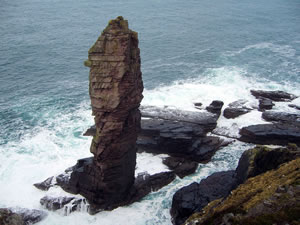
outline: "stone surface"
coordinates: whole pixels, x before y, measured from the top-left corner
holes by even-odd
[[[256,146],[255,148],[245,151],[242,155],[239,161],[238,166],[236,170],[236,176],[238,184],[244,183],[248,178],[256,176],[273,169],[277,169],[282,163],[288,162],[300,156],[300,149],[295,145],[290,144],[285,148],[269,148],[265,146]]]
[[[259,144],[269,144],[282,145],[286,145],[289,143],[296,143],[298,146],[300,143],[300,127],[295,125],[285,124],[259,124],[257,125],[253,125],[245,127],[243,127],[240,131],[240,136],[241,134],[240,140],[245,142]]]
[[[235,187],[235,171],[227,171],[225,172],[218,172],[213,174],[200,182],[199,184],[195,182],[178,190],[174,195],[172,201],[172,206],[170,211],[172,218],[172,223],[175,225],[179,225],[183,224],[186,219],[194,213],[198,212],[210,202],[217,199],[227,196],[231,190]]]
[[[92,204],[109,208],[110,205],[117,205],[125,200],[134,183],[134,174],[136,163],[136,142],[138,133],[140,129],[140,121],[141,115],[139,109],[140,103],[143,97],[142,93],[143,89],[140,54],[138,46],[138,38],[137,33],[128,28],[128,22],[121,17],[119,17],[114,20],[111,20],[94,45],[90,48],[88,58],[84,65],[90,67],[89,80],[89,91],[95,123],[95,131],[91,145],[90,150],[94,157],[88,160],[87,159],[79,160],[78,164],[72,173],[68,182],[62,181],[64,189],[74,193],[79,193],[85,197]]]
[[[267,121],[284,123],[285,124],[289,124],[296,125],[300,126],[300,113],[296,114],[297,113],[291,113],[272,111],[262,112],[262,118]]]
[[[205,207],[201,212],[193,214],[184,224],[187,225],[201,225],[208,224],[212,225],[227,224],[241,224],[245,225],[260,224],[299,224],[300,215],[300,188],[299,184],[300,180],[300,158],[281,165],[277,170],[272,170],[247,180],[245,183],[234,190],[224,199],[215,200]]]
[[[179,157],[187,159],[198,162],[208,162],[213,155],[220,147],[228,145],[230,142],[221,138],[213,136],[206,136],[207,130],[201,125],[192,123],[167,120],[153,119],[148,119],[142,122],[142,130],[139,136],[138,141],[138,147],[140,152],[144,151],[146,152],[159,154],[163,153],[168,154],[175,157]]]
[[[288,106],[295,109],[300,110],[300,106],[295,104],[289,104]]]
[[[222,108],[224,104],[223,102],[218,100],[214,100],[210,105],[206,107],[206,109],[207,111],[215,114],[220,115],[221,111]]]
[[[47,215],[47,213],[40,210],[31,209],[19,208],[0,208],[0,224],[3,225],[26,225],[33,224],[39,222],[44,219]]]
[[[273,91],[255,90],[250,90],[251,94],[257,98],[265,98],[270,99],[274,101],[291,101],[297,98],[298,97],[294,95],[283,91]]]
[[[36,183],[34,185],[35,187],[41,190],[46,191],[55,184],[54,177],[53,175],[52,177],[50,177],[43,181],[44,182]]]
[[[182,178],[195,172],[198,166],[198,163],[182,158],[174,157],[168,157],[163,160],[163,163],[168,166],[169,169],[175,172],[175,174],[181,178]]]
[[[251,111],[253,109],[246,105],[248,101],[240,99],[242,100],[238,100],[231,103],[225,109],[223,113],[224,117],[228,119],[232,119],[240,116],[241,115],[245,114]]]
[[[88,211],[89,209],[89,205],[86,200],[86,199],[83,198],[62,196],[63,197],[57,197],[45,196],[41,199],[40,200],[40,204],[50,211],[55,211],[64,208],[64,214],[67,215],[72,212],[77,211]],[[85,210],[81,210],[84,206]]]
[[[260,97],[259,100],[259,111],[271,110],[275,104],[273,102],[271,99]]]

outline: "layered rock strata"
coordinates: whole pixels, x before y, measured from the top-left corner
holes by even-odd
[[[89,81],[89,91],[96,129],[90,149],[94,156],[92,160],[84,160],[82,165],[78,166],[79,169],[73,171],[70,178],[68,191],[81,194],[85,197],[93,204],[100,205],[105,209],[110,207],[123,201],[127,196],[134,183],[134,174],[136,163],[136,143],[138,131],[140,130],[140,123],[141,115],[139,109],[140,103],[143,97],[142,93],[143,89],[142,76],[140,68],[140,51],[138,47],[138,40],[137,33],[128,28],[128,22],[119,16],[116,20],[111,20],[94,45],[90,48],[88,59],[84,64],[90,68]]]

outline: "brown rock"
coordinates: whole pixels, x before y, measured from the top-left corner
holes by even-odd
[[[90,150],[94,156],[92,163],[83,164],[82,170],[71,173],[70,185],[69,189],[81,194],[91,202],[97,205],[106,204],[117,204],[125,199],[130,189],[134,183],[134,174],[136,162],[136,143],[138,131],[140,130],[140,121],[141,117],[139,109],[140,103],[143,97],[142,93],[143,89],[142,76],[140,65],[140,51],[138,47],[138,42],[137,33],[128,28],[128,21],[119,16],[116,20],[111,20],[98,39],[89,51],[89,56],[87,61],[85,61],[85,65],[90,67],[89,82],[89,91],[96,129],[91,145]]]

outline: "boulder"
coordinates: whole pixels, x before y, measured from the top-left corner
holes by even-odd
[[[253,109],[246,105],[247,103],[247,101],[242,99],[240,100],[238,100],[229,104],[227,108],[226,107],[223,113],[224,117],[228,119],[232,119],[240,116],[241,115],[245,114],[251,111]]]
[[[259,97],[259,111],[271,110],[275,104],[273,102],[271,99],[261,97],[260,99]]]
[[[168,157],[163,160],[163,163],[168,166],[169,169],[175,172],[175,174],[181,178],[182,178],[195,172],[198,166],[198,163],[182,158],[174,157]]]
[[[287,101],[291,101],[297,98],[298,97],[294,95],[283,91],[273,91],[255,90],[250,90],[251,94],[257,98],[265,98],[270,99],[274,101],[282,101],[286,102]]]
[[[300,127],[295,125],[287,124],[283,124],[277,123],[279,124],[261,124],[244,127],[240,130],[240,136],[241,134],[240,140],[245,142],[259,144],[267,144],[282,145],[286,145],[289,143],[296,143],[298,146],[300,143]]]
[[[202,180],[199,184],[195,182],[178,190],[174,195],[172,200],[172,204],[170,212],[172,217],[172,223],[175,225],[179,225],[183,224],[186,219],[194,213],[198,212],[210,202],[217,199],[227,196],[235,185],[235,171],[227,171],[225,172],[218,172],[213,174],[205,179]]]
[[[39,222],[44,219],[47,215],[47,213],[43,211],[39,210],[32,209],[18,208],[0,208],[0,224],[3,225],[23,225],[34,224]]]
[[[300,110],[300,106],[295,104],[289,104],[288,106],[295,109]]]
[[[206,109],[207,111],[218,115],[218,117],[221,113],[222,108],[224,104],[223,102],[218,100],[214,100],[210,105],[206,107]]]
[[[55,185],[56,181],[55,183],[55,180],[53,175],[52,177],[50,177],[43,181],[44,182],[36,183],[34,185],[35,187],[41,190],[46,191],[51,187]]]

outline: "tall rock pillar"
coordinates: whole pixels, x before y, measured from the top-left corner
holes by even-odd
[[[136,162],[136,142],[138,133],[140,126],[141,115],[139,109],[140,103],[143,97],[142,93],[143,89],[142,75],[140,67],[140,51],[138,47],[138,38],[137,33],[128,28],[128,21],[119,16],[116,20],[111,20],[94,45],[90,48],[88,59],[84,64],[90,68],[89,81],[89,91],[92,109],[96,126],[96,134],[94,135],[90,149],[94,156],[92,164],[83,166],[84,169],[88,176],[81,176],[78,180],[79,192],[93,202],[100,204],[105,202],[109,204],[122,201],[126,196],[134,183],[134,177]]]

